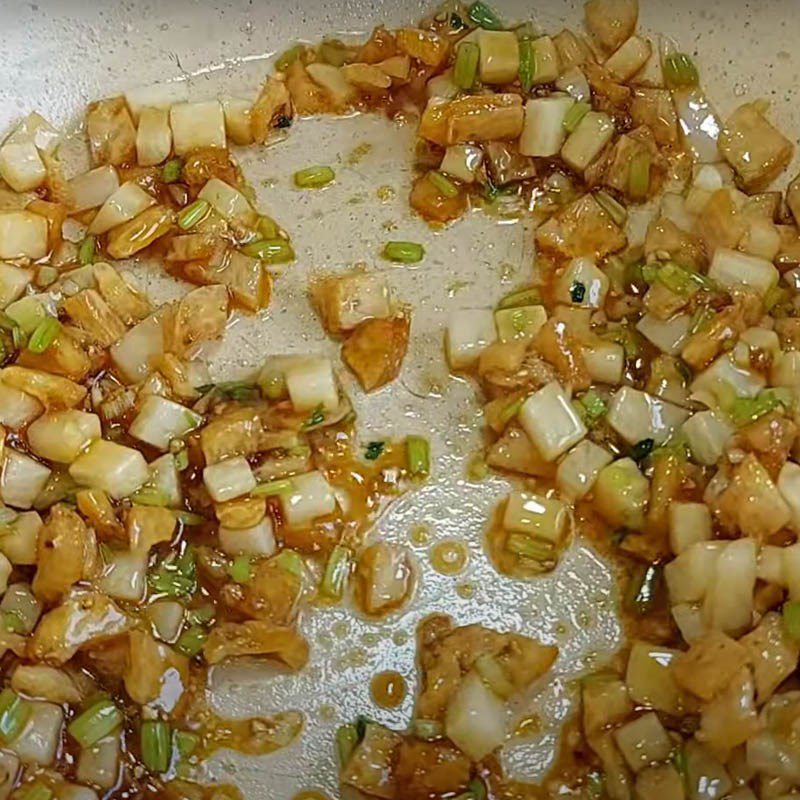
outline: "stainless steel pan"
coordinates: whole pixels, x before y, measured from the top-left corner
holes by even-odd
[[[479,408],[471,384],[449,376],[441,354],[442,327],[450,309],[488,306],[502,293],[529,280],[532,264],[531,233],[522,221],[496,221],[477,213],[441,233],[433,233],[406,212],[413,131],[374,117],[301,121],[282,143],[240,152],[241,163],[258,192],[260,205],[291,231],[300,258],[277,283],[270,308],[256,318],[236,319],[222,346],[208,353],[214,378],[236,377],[259,364],[267,353],[338,350],[325,337],[306,299],[306,282],[314,270],[335,270],[362,260],[387,271],[397,296],[414,306],[411,350],[399,382],[368,398],[350,385],[365,437],[420,432],[432,437],[436,468],[430,483],[394,503],[379,520],[373,535],[405,543],[418,557],[422,578],[415,602],[404,614],[380,624],[363,621],[344,609],[308,612],[302,624],[313,648],[311,664],[299,677],[242,667],[214,675],[216,704],[224,714],[252,716],[290,707],[304,712],[306,730],[294,746],[258,760],[223,754],[209,765],[210,776],[240,784],[248,798],[291,798],[299,789],[319,788],[337,797],[332,741],[335,726],[361,712],[398,729],[408,723],[413,706],[415,625],[433,610],[450,613],[461,623],[476,622],[535,635],[562,648],[552,679],[518,707],[519,716],[539,715],[540,734],[506,747],[506,767],[520,778],[540,778],[553,756],[560,723],[571,711],[573,679],[619,645],[621,633],[615,613],[616,595],[609,569],[585,546],[576,543],[554,574],[523,585],[496,575],[482,549],[482,533],[492,509],[508,485],[497,477],[476,485],[464,478],[466,460],[480,446]],[[298,0],[164,1],[0,0],[0,131],[32,109],[76,132],[79,111],[90,100],[163,80],[186,80],[196,99],[223,94],[253,97],[273,53],[296,39],[315,40],[326,34],[362,34],[381,22],[396,24],[419,18],[428,6],[417,0]],[[697,52],[705,86],[723,116],[745,97],[772,99],[774,118],[783,131],[800,132],[796,0],[641,0],[643,29],[675,37],[688,52]],[[541,0],[533,6],[513,0],[495,1],[505,18],[535,17],[547,28],[578,24],[583,4],[577,0]],[[408,675],[410,692],[400,709],[389,712],[374,707],[369,696],[369,677],[388,666]],[[429,545],[446,538],[460,538],[469,545],[470,563],[464,575],[446,578],[430,568]],[[376,257],[392,229],[395,237],[425,242],[429,256],[419,268],[388,266]],[[310,163],[337,163],[337,184],[325,192],[300,194],[290,187],[291,172]],[[166,298],[182,288],[146,264],[132,268],[152,293]],[[77,168],[84,149],[77,138],[69,147]],[[379,186],[392,186],[394,199],[378,200]]]

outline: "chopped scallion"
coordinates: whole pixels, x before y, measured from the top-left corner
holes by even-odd
[[[538,562],[553,561],[555,553],[553,545],[551,543],[535,539],[529,536],[518,533],[511,533],[506,540],[506,550],[516,555],[531,559]]]
[[[457,87],[464,90],[469,90],[474,86],[477,75],[480,53],[479,46],[473,42],[465,42],[457,46],[454,70],[454,82]]]
[[[184,511],[176,511],[176,518],[185,526],[198,526],[203,524],[207,521],[206,518],[201,515],[192,512]]]
[[[186,618],[190,625],[208,625],[214,619],[216,612],[215,607],[209,603],[203,605],[197,606],[186,610]]]
[[[646,199],[650,188],[650,183],[651,155],[649,151],[642,149],[632,158],[630,165],[628,190],[631,197],[638,200]]]
[[[576,102],[568,111],[563,120],[563,128],[569,133],[573,133],[586,115],[591,109],[591,104],[583,102]]]
[[[192,625],[182,633],[175,644],[175,649],[182,654],[190,658],[196,656],[202,649],[208,637],[208,633],[205,628],[198,625]]]
[[[583,410],[582,416],[589,427],[596,425],[598,421],[604,417],[607,412],[607,403],[595,390],[589,390],[579,398],[579,402]]]
[[[410,474],[414,476],[427,476],[430,471],[430,446],[428,440],[423,437],[417,436],[408,436],[406,440],[407,456],[407,463]]]
[[[210,209],[210,205],[208,201],[203,199],[198,199],[183,209],[177,217],[178,226],[183,230],[188,230],[196,225],[206,216]]]
[[[469,781],[468,788],[475,800],[487,800],[487,791],[486,786],[482,779],[476,777]]]
[[[47,786],[37,781],[21,787],[12,795],[17,800],[51,800],[53,797],[53,791]]]
[[[0,623],[5,630],[11,633],[22,634],[27,633],[26,627],[26,623],[20,612],[3,610],[0,614]]]
[[[148,583],[154,592],[174,597],[188,596],[194,593],[197,585],[194,552],[192,548],[187,547],[183,554],[177,557],[172,556],[157,566],[148,576]]]
[[[330,166],[312,166],[299,171],[294,174],[294,183],[299,188],[320,188],[325,186],[332,182],[335,178],[335,172]]]
[[[341,769],[348,763],[354,751],[358,744],[359,740],[355,725],[350,724],[340,726],[337,730],[335,738],[338,764]]]
[[[281,229],[276,222],[268,216],[262,214],[259,218],[256,229],[263,239],[268,240],[280,238]]]
[[[536,56],[532,41],[528,38],[524,38],[519,41],[519,75],[521,87],[524,93],[528,93],[532,89],[536,71]]]
[[[303,559],[296,551],[289,549],[284,549],[274,558],[274,562],[281,568],[293,574],[299,578],[302,578],[305,570],[305,565]]]
[[[176,730],[173,735],[174,747],[180,758],[189,758],[196,750],[200,743],[200,737],[193,733],[186,731]]]
[[[183,163],[180,158],[174,158],[165,163],[162,169],[162,181],[168,184],[177,182],[180,178],[182,173]]]
[[[785,602],[782,608],[782,614],[783,624],[786,631],[792,639],[800,641],[800,602],[794,601]]]
[[[189,458],[188,451],[184,448],[173,454],[176,471],[183,472],[189,467]]]
[[[458,186],[448,178],[438,171],[432,171],[428,173],[428,179],[444,197],[451,198],[458,196],[459,192]]]
[[[93,263],[95,259],[96,249],[96,239],[94,236],[90,235],[83,239],[79,247],[78,255],[79,263],[84,266]]]
[[[230,381],[216,384],[209,384],[196,387],[197,391],[202,394],[207,394],[213,391],[217,395],[225,399],[229,399],[242,402],[260,399],[260,392],[259,388],[256,384],[245,381]]]
[[[351,556],[350,549],[342,545],[338,545],[333,548],[326,565],[320,588],[321,593],[332,599],[341,599],[345,583],[350,572]]]
[[[501,21],[492,8],[480,0],[476,0],[469,8],[468,15],[470,20],[477,26],[487,30],[501,30],[503,26]]]
[[[31,714],[31,705],[9,688],[5,688],[0,694],[0,737],[5,743],[9,743],[17,737],[25,726]]]
[[[755,421],[779,407],[782,403],[775,391],[768,391],[761,392],[756,398],[739,397],[735,398],[726,410],[734,423],[738,426],[746,425]]]
[[[424,257],[425,253],[424,247],[420,244],[412,242],[398,241],[387,242],[384,248],[383,253],[384,258],[397,263],[404,263],[408,264],[421,262]]]
[[[92,747],[97,742],[117,729],[123,723],[123,714],[110,699],[101,699],[70,722],[67,729],[70,735],[84,748]]]
[[[264,496],[279,495],[292,492],[294,489],[294,483],[289,479],[281,479],[260,484],[251,492],[251,495],[258,496]]]
[[[622,205],[608,193],[604,191],[597,191],[594,196],[596,201],[618,226],[624,226],[627,219],[627,209]]]
[[[668,88],[675,88],[695,86],[699,83],[699,76],[697,68],[692,59],[687,55],[683,53],[673,53],[666,57],[663,64],[663,71],[665,82]]]
[[[58,336],[61,330],[61,323],[54,317],[48,316],[40,323],[31,335],[28,342],[28,350],[34,353],[40,354],[45,352],[52,344]]]
[[[234,558],[228,570],[230,576],[234,582],[241,584],[249,582],[252,577],[252,566],[250,557],[246,555],[241,555]]]
[[[325,414],[322,407],[318,406],[303,424],[303,428],[306,429],[318,426],[324,423],[325,419]]]
[[[507,405],[502,411],[499,416],[500,423],[504,426],[508,424],[520,411],[525,401],[525,397],[520,397]]]
[[[156,488],[145,486],[136,491],[131,497],[131,501],[135,504],[140,505],[158,507],[166,507],[169,503],[170,497],[164,492]]]
[[[385,447],[385,442],[381,441],[374,441],[367,444],[365,451],[365,459],[373,461],[378,459],[384,451]]]
[[[279,264],[288,263],[295,260],[296,256],[292,246],[290,242],[281,238],[273,238],[259,240],[246,244],[241,248],[241,252],[249,257],[258,259],[269,264]]]
[[[172,754],[170,725],[163,721],[148,720],[142,723],[140,735],[140,740],[143,763],[148,770],[154,773],[165,773],[169,768]]]

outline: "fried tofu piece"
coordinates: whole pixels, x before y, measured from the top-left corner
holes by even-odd
[[[508,93],[488,95],[471,95],[447,102],[434,99],[429,102],[423,114],[419,130],[419,136],[442,146],[470,142],[515,139],[521,135],[524,121],[524,113],[521,95]]]
[[[406,316],[398,316],[391,319],[369,319],[359,324],[342,347],[342,359],[355,374],[365,391],[370,392],[392,381],[399,373],[407,351],[410,329],[410,319]]]

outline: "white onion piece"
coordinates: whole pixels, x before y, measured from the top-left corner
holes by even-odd
[[[672,91],[684,143],[692,153],[695,159],[702,163],[714,163],[721,160],[717,144],[722,128],[722,122],[700,88],[689,88],[687,89],[677,89]]]
[[[457,179],[464,183],[474,183],[477,171],[484,161],[484,154],[482,148],[472,145],[453,145],[448,147],[440,166],[440,171]]]
[[[76,774],[78,780],[98,787],[102,789],[110,789],[116,785],[118,778],[120,763],[120,735],[118,731],[103,738],[91,747],[81,749],[78,759]]]
[[[729,353],[720,357],[695,378],[690,388],[693,394],[707,392],[716,397],[720,391],[720,384],[727,385],[732,388],[739,397],[756,397],[766,385],[766,380],[759,372],[737,366]]]
[[[156,395],[149,395],[142,404],[139,413],[132,422],[129,431],[132,436],[146,443],[163,450],[167,449],[173,439],[179,439],[202,424],[203,420],[202,416],[182,405]]]
[[[726,248],[717,248],[707,275],[725,288],[733,289],[743,285],[753,289],[762,295],[778,284],[780,274],[770,261]]]
[[[523,405],[519,413],[520,424],[544,458],[549,461],[553,461],[575,445],[586,436],[587,429],[563,388],[556,382],[552,382],[530,396]]]
[[[692,545],[698,542],[712,540],[712,526],[710,509],[703,503],[695,503],[674,501],[670,503],[668,514],[669,520],[670,546],[674,554],[679,554]]]
[[[150,463],[149,467],[150,473],[148,484],[163,495],[166,500],[166,506],[172,508],[179,508],[182,504],[182,493],[180,481],[180,474],[177,468],[175,460],[172,454],[166,454]]]
[[[355,90],[344,77],[341,70],[335,66],[319,62],[307,65],[307,71],[312,80],[320,86],[328,93],[335,104],[346,104],[355,94]]]
[[[62,135],[46,119],[36,112],[32,112],[27,117],[23,118],[13,131],[5,140],[5,144],[18,144],[32,142],[38,150],[50,155],[54,152]]]
[[[674,431],[688,419],[689,412],[684,409],[641,391],[626,386],[617,391],[612,399],[607,417],[608,424],[629,444],[635,444],[646,439],[653,439],[656,444],[661,444],[671,437]]]
[[[644,528],[646,519],[645,512],[649,500],[650,488],[649,481],[640,471],[636,463],[630,458],[622,458],[613,462],[601,470],[594,487],[595,506],[600,514],[613,526],[640,530]]]
[[[185,611],[184,606],[177,601],[162,599],[148,605],[145,612],[149,618],[159,639],[168,643],[172,643],[176,641],[180,633],[183,622]]]
[[[122,185],[107,199],[92,221],[88,229],[90,234],[102,234],[114,227],[132,219],[146,209],[155,204],[155,199],[141,188],[137,183],[130,181]]]
[[[58,787],[57,794],[57,800],[99,800],[97,793],[92,789],[88,787],[75,784],[64,784]]]
[[[557,155],[565,142],[567,134],[563,124],[566,116],[575,103],[572,97],[554,95],[549,97],[532,99],[526,103],[524,124],[519,143],[519,151],[524,155],[538,157],[552,157]]]
[[[15,754],[7,750],[0,750],[0,798],[6,800],[11,794],[17,782],[20,769],[20,760]]]
[[[426,90],[429,101],[429,105],[438,103],[456,98],[459,93],[459,88],[454,82],[453,69],[449,69],[444,72],[430,79],[426,85]]]
[[[113,551],[108,555],[105,567],[101,576],[98,581],[98,588],[103,592],[114,599],[135,602],[139,602],[143,599],[146,585],[146,575],[148,564],[148,552],[144,550],[133,550],[131,551]]]
[[[461,750],[474,761],[480,761],[502,744],[506,734],[506,708],[499,698],[487,687],[476,673],[471,672],[466,675],[448,703],[445,719],[445,731],[448,738]]]
[[[702,618],[702,609],[692,604],[684,603],[673,606],[671,610],[673,618],[684,640],[690,645],[702,639],[708,632],[707,628]]]
[[[664,574],[669,593],[671,604],[693,603],[702,601],[711,583],[714,579],[716,563],[726,546],[723,541],[698,542],[687,548],[677,557],[665,566]]]
[[[162,110],[168,109],[174,104],[188,101],[188,84],[184,81],[176,81],[169,83],[160,83],[145,87],[141,87],[130,90],[125,93],[125,99],[131,114],[135,122],[139,122],[142,111],[149,107]]]
[[[604,66],[614,77],[623,82],[627,81],[642,69],[650,58],[652,51],[650,42],[638,36],[634,35],[621,45],[606,61]]]
[[[51,703],[36,701],[30,701],[31,713],[28,721],[19,735],[14,741],[12,747],[23,763],[44,766],[48,766],[54,762],[57,750],[60,743],[63,723],[63,710],[57,705]]]
[[[610,283],[607,275],[598,268],[593,260],[589,258],[577,258],[572,260],[556,282],[555,291],[555,299],[563,304],[595,309],[603,307]],[[582,300],[577,302],[572,299],[572,287],[579,282],[585,289]]]
[[[523,533],[556,544],[560,543],[564,535],[568,521],[568,513],[565,505],[560,500],[521,492],[512,492],[508,498],[502,526],[507,530]]]
[[[224,219],[248,225],[254,224],[257,215],[250,203],[244,195],[236,189],[218,178],[212,178],[204,186],[198,195],[198,199],[206,200]]]
[[[43,490],[51,474],[51,470],[39,462],[20,452],[11,448],[6,448],[0,479],[0,496],[5,504],[21,509],[30,509],[39,493]]]
[[[240,456],[227,459],[212,465],[206,466],[203,471],[203,477],[204,483],[210,495],[215,502],[225,502],[250,493],[256,487],[256,480],[248,463],[245,458]]]
[[[333,513],[336,507],[336,499],[331,486],[324,475],[320,472],[316,471],[291,478],[292,490],[280,496],[287,525],[294,528],[300,528],[308,526],[315,518]]]
[[[796,389],[800,389],[800,352],[796,351],[789,351],[787,352],[779,353],[775,355],[770,373],[770,385],[777,387],[784,387]]]
[[[88,449],[73,462],[69,469],[69,474],[78,484],[104,490],[114,499],[120,499],[134,493],[149,479],[149,472],[147,463],[139,451],[110,441],[100,439],[93,442]]]
[[[215,147],[224,149],[226,145],[225,127],[224,116],[221,104],[217,101],[208,101],[193,103],[182,103],[172,106],[170,110],[170,122],[173,136],[174,150],[177,156],[184,156],[191,151],[203,147]]]
[[[778,477],[777,484],[778,489],[791,510],[792,514],[791,525],[795,530],[800,531],[800,465],[791,461],[787,461],[781,470]]]
[[[252,106],[251,102],[241,98],[227,97],[221,99],[225,121],[226,136],[237,145],[245,146],[253,143],[253,135],[250,115]]]
[[[561,158],[576,172],[582,173],[594,160],[613,137],[615,129],[613,121],[606,113],[590,111],[586,114],[566,141],[561,151]]]
[[[172,147],[172,133],[169,123],[169,111],[165,109],[147,107],[142,109],[137,131],[136,143],[137,161],[140,166],[153,166],[161,163],[169,157]]]
[[[299,412],[306,411],[312,411],[320,407],[326,411],[335,411],[339,405],[339,394],[330,360],[325,358],[306,358],[291,362],[286,368],[285,377],[290,399],[295,410]]]
[[[684,712],[682,693],[672,675],[670,665],[680,651],[636,641],[631,648],[625,679],[630,697],[636,705],[645,707],[676,716],[680,716]]]
[[[277,546],[270,517],[266,516],[254,526],[244,529],[234,529],[220,526],[218,534],[221,548],[227,554],[233,556],[241,555],[270,556],[276,552]]]
[[[0,382],[0,424],[15,431],[36,419],[44,409],[37,399],[13,387],[8,386]]]
[[[637,324],[636,329],[662,351],[671,355],[677,355],[680,351],[684,342],[688,338],[692,320],[690,314],[679,314],[666,321],[659,319],[652,314],[646,313],[641,318]]]
[[[20,622],[23,633],[28,634],[34,630],[42,611],[42,605],[33,593],[30,584],[24,583],[14,583],[7,587],[0,604],[0,610],[6,612],[13,613]]]
[[[712,411],[703,411],[695,414],[685,422],[682,429],[694,459],[703,465],[712,466],[720,459],[734,434],[733,429],[725,419]]]
[[[737,634],[752,624],[753,596],[756,579],[757,555],[757,545],[754,539],[745,538],[729,542],[714,564],[714,575],[707,590],[703,607],[703,619],[710,628],[732,634]]]
[[[591,89],[585,75],[579,67],[573,67],[558,78],[555,84],[556,88],[560,91],[566,92],[577,102],[587,102],[591,100]]]
[[[585,347],[583,351],[584,362],[589,375],[593,382],[614,385],[622,383],[625,364],[625,352],[623,346],[614,342],[607,342],[600,340]]]
[[[72,211],[76,213],[101,206],[120,186],[116,169],[109,164],[72,178],[69,182],[72,200]]]
[[[100,418],[96,415],[73,409],[45,413],[31,424],[27,431],[29,445],[34,454],[45,459],[61,463],[71,463],[92,441],[101,437],[102,433]]]
[[[33,141],[27,143],[11,144],[7,143],[0,147],[0,176],[15,192],[24,192],[36,189],[43,183],[47,175],[46,168]]]
[[[448,322],[446,336],[446,346],[448,362],[452,368],[457,370],[467,368],[476,362],[483,349],[497,340],[497,333],[494,315],[492,311],[488,310],[469,309],[456,311],[451,314]]]
[[[7,525],[7,529],[0,539],[0,550],[13,564],[24,565],[34,565],[37,560],[37,547],[38,535],[43,525],[40,515],[35,511],[28,511],[18,514],[13,522]]]
[[[164,353],[163,332],[161,322],[161,314],[155,313],[132,328],[116,343],[110,349],[110,354],[113,362],[125,382],[130,383],[137,383],[147,377],[152,371],[152,361]]]
[[[655,713],[647,713],[617,729],[614,734],[615,741],[627,763],[634,772],[638,772],[648,765],[666,760],[672,749],[672,742],[668,734]]]
[[[613,461],[613,456],[608,450],[590,441],[586,438],[570,451],[559,464],[556,477],[559,490],[566,499],[573,501],[581,499],[591,491],[601,470]]]
[[[21,297],[33,278],[32,271],[8,264],[0,263],[0,309],[4,308]]]
[[[10,260],[24,258],[35,260],[43,258],[48,253],[48,224],[46,218],[28,211],[11,211],[0,213],[0,259],[6,259]]]
[[[519,42],[516,35],[513,31],[494,31],[481,29],[478,34],[479,56],[479,73],[481,82],[485,84],[504,84],[514,81],[519,71]]]
[[[690,800],[719,800],[727,795],[732,786],[731,779],[722,763],[712,755],[708,749],[694,738],[689,738],[685,744],[684,751],[686,758],[686,775],[685,780]]]

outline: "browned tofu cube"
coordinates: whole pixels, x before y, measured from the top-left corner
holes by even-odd
[[[631,118],[636,126],[646,125],[652,132],[658,145],[675,145],[678,141],[678,124],[677,115],[670,90],[665,89],[638,87],[633,90],[633,96],[630,108]]]

